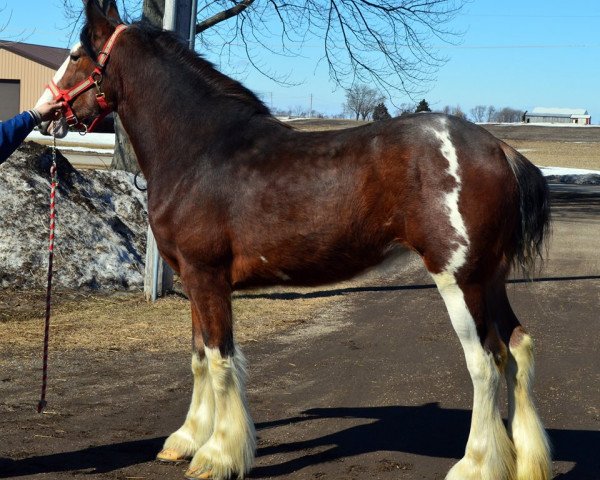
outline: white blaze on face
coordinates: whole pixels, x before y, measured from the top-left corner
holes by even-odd
[[[64,118],[64,117],[59,120],[50,122],[47,128],[48,133],[57,137],[58,138],[64,138],[68,132],[68,127]],[[58,69],[53,77],[53,81],[56,85],[61,81],[67,69],[70,59],[70,55],[63,63],[59,69]],[[50,102],[55,98],[49,88],[46,87],[42,95],[35,104],[35,108],[45,103]],[[80,47],[82,43],[78,43],[71,49],[70,54],[75,53]],[[48,122],[43,122],[47,124]]]

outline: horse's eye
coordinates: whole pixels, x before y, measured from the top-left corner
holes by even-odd
[[[80,56],[75,54],[71,54],[70,57],[71,61],[76,62],[80,59]]]

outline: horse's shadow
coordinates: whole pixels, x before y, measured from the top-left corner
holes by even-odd
[[[363,419],[372,421],[336,431],[331,434],[308,440],[259,448],[258,456],[271,455],[315,449],[318,453],[306,455],[275,465],[259,466],[252,471],[251,478],[284,476],[310,465],[334,461],[376,451],[396,451],[432,457],[458,459],[462,457],[468,435],[471,412],[466,410],[440,408],[436,402],[415,407],[394,406],[380,407],[321,408],[308,410],[296,417],[259,425],[259,431],[287,424],[326,419]],[[571,462],[576,465],[567,473],[557,475],[554,480],[595,480],[600,469],[600,458],[597,453],[600,442],[600,431],[547,429],[553,448],[553,460]]]
[[[256,424],[259,435],[266,430],[319,420],[353,419],[364,420],[361,424],[337,430],[333,433],[308,440],[286,443],[258,448],[257,457],[305,452],[315,449],[318,453],[301,455],[297,458],[276,464],[258,466],[250,473],[250,478],[283,477],[308,466],[377,451],[393,451],[417,454],[423,456],[458,459],[462,456],[470,422],[470,410],[444,409],[435,404],[426,404],[418,407],[395,406],[379,407],[322,408],[308,410],[295,417]],[[104,473],[151,461],[161,446],[164,438],[148,439],[90,447],[82,450],[33,457],[17,460],[0,458],[0,478],[6,478],[45,473],[90,470],[94,473]],[[572,462],[576,465],[570,472],[558,475],[555,480],[582,480],[595,478],[600,470],[600,457],[597,452],[600,441],[600,431],[549,429],[549,434],[553,445],[554,459],[558,461]]]
[[[78,472],[83,475],[89,473],[107,473],[127,467],[152,461],[162,446],[165,438],[154,438],[87,447],[81,450],[52,454],[35,456],[17,460],[6,458],[0,458],[0,478],[9,478],[57,472]]]

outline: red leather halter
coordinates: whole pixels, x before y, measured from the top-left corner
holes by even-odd
[[[100,87],[103,79],[103,73],[111,51],[118,37],[127,27],[125,24],[119,24],[98,55],[98,59],[95,68],[88,78],[69,89],[60,89],[53,79],[48,86],[54,96],[54,100],[62,102],[65,110],[65,117],[68,125],[75,127],[82,133],[91,132],[103,118],[111,112],[110,108]],[[96,100],[100,108],[101,112],[99,116],[95,117],[90,126],[88,127],[79,120],[72,108],[72,104],[77,97],[88,90],[93,87],[96,87]]]

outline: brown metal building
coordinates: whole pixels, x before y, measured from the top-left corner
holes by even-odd
[[[30,44],[4,41],[0,41],[0,121],[10,118],[22,111],[32,108],[40,96],[45,86],[53,76],[55,71],[60,67],[69,54],[69,50],[60,48]]]

